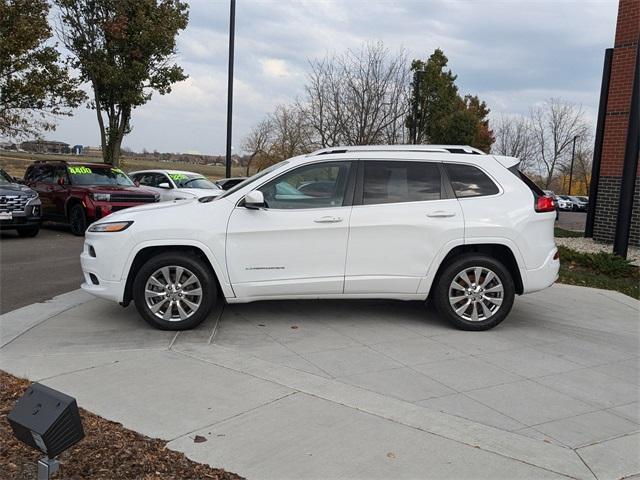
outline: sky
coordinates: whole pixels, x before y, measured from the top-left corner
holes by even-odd
[[[360,48],[364,42],[381,41],[392,53],[404,49],[410,58],[426,59],[436,48],[444,49],[462,94],[476,94],[488,104],[492,116],[526,114],[530,108],[552,97],[561,97],[582,106],[589,120],[595,124],[605,48],[613,46],[618,1],[612,0],[237,0],[233,133],[234,152],[240,153],[242,140],[248,131],[277,105],[289,103],[303,96],[309,60],[322,58],[328,53]],[[192,0],[190,4],[189,26],[178,37],[176,61],[190,77],[175,85],[171,94],[163,96],[154,93],[151,102],[133,111],[132,130],[122,144],[135,150],[221,154],[225,151],[229,0]],[[73,117],[61,119],[57,130],[46,137],[74,144],[99,145],[99,134],[95,112],[86,108],[78,108]]]

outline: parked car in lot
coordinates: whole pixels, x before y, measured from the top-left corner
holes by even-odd
[[[519,171],[517,158],[489,155],[467,146],[409,146],[331,148],[292,158],[264,170],[216,198],[212,197],[132,208],[95,223],[88,230],[81,259],[85,280],[81,288],[95,295],[127,305],[132,299],[144,320],[158,328],[172,330],[192,328],[204,320],[214,305],[221,302],[238,303],[272,299],[367,298],[432,301],[442,316],[463,330],[486,330],[502,322],[510,311],[516,295],[545,289],[557,279],[560,259],[554,241],[555,202]]]
[[[62,161],[38,161],[28,167],[25,176],[25,183],[39,193],[42,203],[42,211],[43,219],[70,223],[72,234],[83,235],[88,225],[93,222],[125,208],[159,201],[159,196],[153,192],[136,186],[123,171],[106,164],[92,163],[69,163]]]
[[[244,181],[248,177],[232,177],[228,178],[224,178],[216,181],[215,183],[223,190],[228,190],[232,188],[238,184]]]
[[[5,230],[16,230],[21,237],[33,237],[37,235],[40,229],[41,217],[41,201],[37,192],[26,186],[18,183],[5,171],[0,168],[0,229]]]
[[[569,198],[572,200],[573,204],[573,210],[576,211],[586,211],[588,207],[588,198],[583,196],[570,196]]]
[[[556,197],[556,201],[559,209],[565,211],[570,211],[574,210],[574,203],[570,197],[565,195],[557,195]]]
[[[144,170],[129,173],[130,178],[138,184],[157,193],[160,197],[160,201],[181,200],[189,198],[197,198],[207,196],[216,196],[222,194],[223,190],[218,186],[204,177],[203,175],[187,171],[167,170]]]

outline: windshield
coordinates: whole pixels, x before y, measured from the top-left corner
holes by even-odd
[[[73,165],[66,167],[71,178],[71,183],[77,185],[107,185],[130,186],[134,186],[134,184],[128,176],[123,171],[118,168],[112,168],[96,166]]]
[[[216,185],[201,175],[178,173],[173,173],[169,175],[176,185],[177,188],[186,188],[205,189],[209,189],[220,190],[220,188]]]
[[[13,180],[4,170],[0,169],[0,184],[4,184],[4,185],[13,183]]]
[[[285,160],[269,167],[259,172],[253,176],[248,178],[227,191],[222,195],[218,198],[224,198],[247,185],[251,184],[267,174],[283,166],[289,162]]]

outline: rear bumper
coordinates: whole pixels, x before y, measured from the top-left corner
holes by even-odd
[[[549,254],[542,266],[536,269],[524,271],[523,280],[524,293],[530,293],[544,289],[552,285],[557,279],[559,274],[560,262],[559,258],[556,258],[558,251],[555,247]]]

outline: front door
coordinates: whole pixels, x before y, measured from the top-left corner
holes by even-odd
[[[232,213],[228,225],[226,247],[226,259],[229,276],[237,297],[255,297],[341,294],[343,290],[345,260],[352,195],[354,169],[350,161],[336,162],[320,162],[297,167],[271,180],[259,188],[265,199],[265,209],[251,209],[238,205]]]
[[[421,278],[426,276],[429,267],[437,252],[450,241],[464,238],[464,222],[460,205],[442,181],[440,168],[437,163],[410,161],[367,161],[362,162],[351,219],[344,293],[349,294],[416,294]]]

